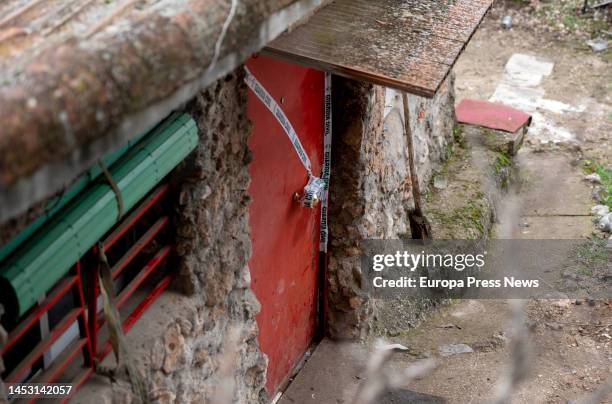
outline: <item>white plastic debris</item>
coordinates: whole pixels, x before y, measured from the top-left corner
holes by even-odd
[[[602,216],[599,222],[599,226],[600,230],[610,233],[612,232],[612,213],[605,214],[607,215]]]
[[[438,348],[441,356],[450,356],[458,354],[473,353],[473,349],[469,346],[465,344],[454,344],[450,345],[443,345]]]
[[[409,349],[408,348],[400,344],[396,343],[388,344],[384,342],[380,341],[378,341],[376,345],[376,349],[382,351],[392,351],[401,352],[406,351]]]
[[[601,179],[600,175],[596,173],[592,173],[584,177],[584,180],[597,184],[601,184]]]
[[[601,52],[607,49],[608,47],[608,41],[602,38],[597,38],[595,39],[586,41],[586,44],[592,48],[594,52]]]
[[[610,211],[608,206],[604,205],[596,205],[591,208],[591,213],[599,217],[601,217],[608,214]]]
[[[503,17],[501,21],[501,26],[506,29],[508,29],[512,28],[513,22],[512,16],[507,15]]]
[[[554,63],[548,61],[541,58],[525,54],[515,53],[509,59],[505,66],[505,74],[511,81],[514,86],[519,86],[523,88],[528,87],[536,87],[542,82],[543,78],[552,74],[554,67]],[[544,90],[539,89],[538,96],[539,96],[544,94]]]

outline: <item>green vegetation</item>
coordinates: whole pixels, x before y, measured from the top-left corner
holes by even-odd
[[[464,126],[460,124],[457,124],[453,129],[453,139],[455,144],[462,148],[465,148],[466,144],[465,143],[464,130]]]
[[[477,204],[473,201],[470,201],[467,206],[463,208],[463,213],[465,218],[468,222],[467,226],[475,228],[479,231],[481,235],[484,235],[483,218],[483,207]]]
[[[494,164],[495,173],[498,174],[504,169],[512,167],[512,161],[510,157],[507,153],[500,153],[502,152],[498,153],[498,154]]]
[[[602,204],[606,205],[612,210],[612,170],[609,169],[600,164],[595,162],[592,160],[582,160],[581,165],[583,170],[586,174],[590,174],[595,173],[599,175],[601,179],[602,187],[604,193],[603,198]]]
[[[609,170],[602,166],[598,165],[595,172],[600,175],[602,183],[603,188],[605,193],[604,200],[601,202],[606,205],[612,210],[612,170]]]
[[[463,125],[457,124],[453,129],[453,136],[454,140],[456,143],[460,143],[463,139]]]
[[[493,169],[495,176],[499,183],[500,187],[504,190],[508,188],[511,178],[511,169],[513,164],[510,156],[506,153],[502,152],[498,152],[496,159],[493,165]]]
[[[436,222],[444,226],[446,229],[451,231],[453,237],[462,238],[482,238],[485,234],[485,227],[484,229],[485,220],[486,202],[482,193],[478,192],[475,199],[468,202],[465,206],[459,207],[449,212],[430,209],[427,214]],[[467,229],[467,232],[462,231]]]

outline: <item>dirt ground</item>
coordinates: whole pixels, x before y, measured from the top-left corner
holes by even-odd
[[[515,161],[519,172],[520,184],[508,196],[519,204],[519,218],[499,212],[498,232],[514,238],[550,239],[559,238],[584,238],[595,236],[590,209],[595,203],[591,196],[591,186],[585,182],[581,162],[591,159],[608,166],[612,163],[612,89],[610,52],[596,54],[578,40],[571,38],[561,41],[518,27],[509,30],[501,29],[498,22],[503,10],[494,9],[465,52],[456,67],[458,100],[465,98],[489,99],[504,78],[504,65],[513,54],[526,54],[554,63],[553,73],[542,81],[546,99],[560,101],[580,111],[560,113],[538,109],[554,127],[560,127],[576,136],[571,142],[543,143],[538,137],[529,136]],[[551,301],[542,300],[527,302],[527,318],[532,326],[533,358],[530,375],[517,391],[513,401],[519,403],[564,403],[578,398],[596,389],[612,375],[612,346],[610,336],[612,325],[612,308],[609,301],[586,302],[570,300]],[[509,360],[502,338],[510,312],[507,301],[463,301],[442,311],[413,332],[405,341],[411,347],[411,351],[427,355],[443,344],[464,343],[474,348],[475,352],[443,359],[442,365],[430,376],[410,386],[416,391],[443,397],[450,402],[478,402],[488,395]],[[461,328],[440,328],[444,324],[454,324]]]
[[[498,6],[491,13],[466,50],[456,66],[457,101],[463,98],[489,99],[495,94],[498,86],[506,80],[505,65],[514,54],[524,54],[554,65],[551,74],[543,78],[537,89],[544,102],[533,109],[538,120],[547,124],[530,131],[523,147],[514,160],[519,180],[505,195],[492,233],[493,237],[528,239],[602,239],[608,236],[597,230],[591,214],[593,185],[584,180],[585,166],[597,164],[610,169],[612,162],[612,49],[597,54],[584,44],[584,33],[578,35],[533,29],[533,24],[519,25],[529,19],[516,8],[504,9]],[[508,346],[508,322],[512,315],[511,304],[505,300],[461,300],[443,308],[416,328],[386,339],[409,346],[409,352],[398,355],[392,366],[399,371],[408,364],[423,358],[435,358],[438,365],[430,375],[380,399],[384,403],[421,403],[425,402],[474,403],[486,402],[501,376],[512,361],[513,354]],[[612,381],[612,300],[592,300],[586,296],[579,299],[525,301],[526,327],[529,331],[524,380],[514,392],[511,403],[563,403],[578,402]],[[368,349],[366,345],[337,345],[325,340],[282,398],[282,403],[351,403],[363,376]],[[560,273],[560,282],[595,282],[610,295],[612,264],[608,250],[606,274],[597,278],[591,272],[571,278]],[[466,344],[474,350],[470,353],[441,356],[439,347],[447,344]],[[500,17],[507,13],[515,16],[515,26],[509,30],[500,28]],[[612,403],[611,396],[601,402]]]
[[[591,197],[592,186],[584,181],[583,162],[592,160],[609,167],[612,162],[612,88],[610,51],[595,53],[574,37],[559,41],[519,26],[507,31],[499,27],[499,19],[503,11],[495,8],[457,64],[457,99],[468,98],[489,99],[504,79],[504,65],[514,53],[526,54],[555,64],[552,74],[544,78],[541,85],[546,99],[559,101],[570,106],[571,111],[559,112],[538,108],[538,112],[549,122],[551,131],[561,128],[575,137],[570,141],[542,143],[548,133],[529,134],[515,161],[519,174],[519,184],[506,196],[518,205],[518,217],[499,211],[495,234],[502,237],[541,239],[604,237],[594,227],[589,209],[596,204]],[[565,299],[529,301],[526,306],[527,318],[531,331],[532,349],[530,372],[513,397],[512,403],[567,403],[585,396],[610,380],[612,373],[612,311],[611,300],[586,301]],[[432,375],[409,386],[412,390],[445,398],[449,402],[480,402],[487,397],[510,360],[504,339],[507,322],[511,312],[507,301],[472,301],[460,302],[445,309],[409,334],[404,342],[411,347],[411,352],[426,356],[436,352],[439,345],[463,343],[472,347],[475,353],[456,355],[441,359],[441,364]],[[441,327],[446,324],[455,324],[454,328]]]

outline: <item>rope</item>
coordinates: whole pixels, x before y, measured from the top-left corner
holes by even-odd
[[[106,165],[102,160],[98,160],[98,164],[102,171],[106,180],[109,184],[115,195],[117,201],[118,207],[118,214],[117,218],[118,220],[122,218],[125,212],[123,197],[121,192],[117,184],[113,178],[112,175]]]
[[[112,271],[106,256],[103,244],[99,241],[97,245],[99,264],[98,278],[101,294],[103,298],[103,305],[104,315],[107,323],[111,345],[116,358],[117,365],[114,371],[108,373],[115,375],[124,371],[127,375],[132,386],[133,392],[139,396],[141,402],[145,404],[149,402],[147,389],[143,378],[127,348],[120,315],[115,303],[115,294],[114,285],[112,277]],[[97,371],[104,373],[101,369],[97,367]]]

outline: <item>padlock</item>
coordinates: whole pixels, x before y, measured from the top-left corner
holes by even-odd
[[[311,176],[308,183],[304,188],[303,194],[301,196],[297,191],[293,195],[293,200],[300,203],[304,207],[313,209],[317,207],[321,201],[323,194],[325,186],[325,182],[320,178],[313,176]]]

